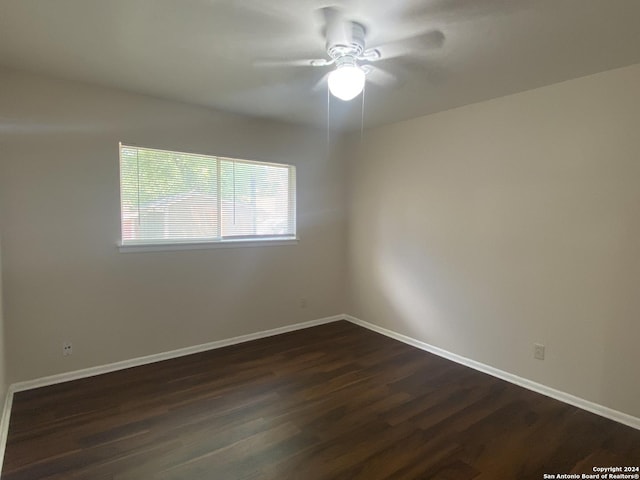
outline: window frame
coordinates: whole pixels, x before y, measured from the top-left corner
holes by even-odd
[[[178,151],[139,146],[134,144],[119,142],[118,149],[120,238],[116,243],[120,253],[209,249],[214,248],[229,248],[294,245],[298,243],[299,239],[297,232],[297,173],[295,165],[289,164],[238,158],[190,152]],[[288,177],[289,209],[289,223],[293,228],[293,234],[271,235],[231,236],[223,236],[220,230],[221,237],[199,239],[191,238],[154,241],[145,239],[124,241],[123,236],[124,229],[122,195],[123,190],[122,173],[122,148],[142,149],[176,154],[204,156],[217,160],[218,175],[220,175],[222,161],[235,161],[243,163],[265,166],[286,167],[289,173]],[[218,191],[218,215],[221,215],[221,196]]]

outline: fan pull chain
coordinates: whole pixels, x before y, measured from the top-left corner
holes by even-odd
[[[362,98],[361,119],[361,135],[360,142],[361,140],[361,145],[363,144],[364,126],[364,119],[365,103],[366,83],[366,82],[364,83],[362,94]]]
[[[329,87],[327,81],[327,147],[328,153],[330,150],[330,92]]]

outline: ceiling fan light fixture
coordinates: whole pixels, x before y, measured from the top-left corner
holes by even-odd
[[[354,63],[348,63],[346,64],[338,65],[336,69],[329,74],[328,81],[329,90],[334,96],[344,101],[349,101],[355,98],[363,91],[365,83],[365,72],[358,66]]]

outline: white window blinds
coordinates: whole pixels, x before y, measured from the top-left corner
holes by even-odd
[[[295,238],[295,166],[168,151],[120,145],[121,218],[122,226],[122,245],[129,245],[220,242],[234,240],[262,240]]]

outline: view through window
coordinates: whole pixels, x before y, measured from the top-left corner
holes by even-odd
[[[291,239],[295,238],[295,166],[137,147],[120,144],[120,157],[122,245],[133,245]]]

